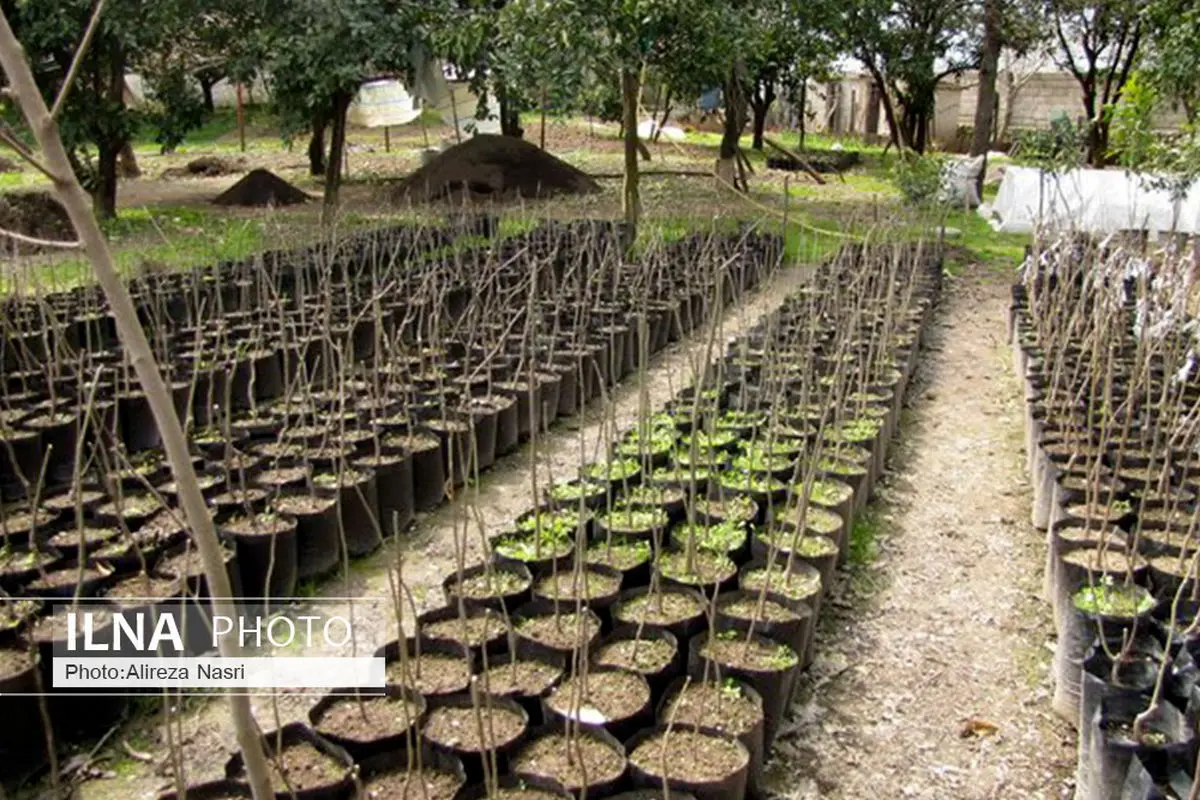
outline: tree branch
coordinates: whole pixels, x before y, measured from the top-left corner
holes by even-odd
[[[66,249],[77,249],[82,247],[82,242],[77,240],[73,241],[61,241],[49,240],[37,238],[0,228],[0,237],[5,237],[26,244],[39,247]]]
[[[98,26],[106,0],[98,0],[83,38],[78,48],[55,101],[50,111],[51,120],[57,118],[81,66],[84,56],[90,45]]]
[[[16,136],[6,123],[0,120],[0,141],[10,147],[20,157],[52,181],[56,180],[54,176]]]

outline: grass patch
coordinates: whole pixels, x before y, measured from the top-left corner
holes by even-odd
[[[874,562],[878,555],[879,522],[877,512],[873,509],[868,509],[865,513],[856,518],[850,533],[851,537],[848,557],[848,561],[851,565],[859,567],[867,566]]]
[[[41,173],[23,170],[14,172],[0,173],[0,191],[10,191],[39,186],[49,186],[49,181]]]
[[[962,232],[961,238],[948,243],[960,245],[971,254],[975,262],[991,269],[1008,272],[1014,271],[1024,258],[1026,246],[1031,243],[1031,236],[1027,234],[997,232],[992,229],[986,219],[973,211],[957,210],[950,213],[945,220],[947,226],[956,228]]]

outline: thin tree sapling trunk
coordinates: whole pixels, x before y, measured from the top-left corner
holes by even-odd
[[[214,524],[197,479],[186,440],[173,403],[131,299],[119,277],[105,239],[90,208],[87,197],[72,169],[55,121],[40,92],[21,45],[8,22],[7,15],[0,8],[0,63],[7,77],[9,95],[20,108],[39,145],[44,159],[42,171],[51,175],[54,189],[82,243],[110,306],[123,345],[140,382],[161,435],[183,510],[203,563],[215,613],[233,619],[239,616]],[[255,800],[266,800],[273,796],[267,763],[247,696],[229,696],[232,718]],[[221,637],[220,649],[222,657],[233,658],[240,656],[240,644],[231,637]]]

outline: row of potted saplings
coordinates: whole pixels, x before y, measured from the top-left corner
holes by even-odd
[[[228,403],[224,421],[192,435],[204,490],[220,517],[239,516],[231,531],[257,541],[268,533],[271,548],[294,527],[306,528],[296,567],[285,553],[266,591],[272,596],[288,596],[295,582],[329,570],[337,554],[333,533],[340,528],[349,531],[348,553],[357,556],[373,550],[381,540],[375,527],[403,529],[415,510],[427,510],[442,501],[447,476],[453,488],[461,485],[469,473],[486,468],[560,413],[576,413],[582,403],[603,392],[600,376],[613,383],[632,371],[631,350],[640,349],[645,357],[668,339],[639,336],[628,329],[613,332],[592,351],[556,355],[552,347],[540,354],[553,368],[535,371],[529,381],[492,380],[515,376],[526,340],[510,338],[507,351],[475,355],[485,362],[474,368],[462,342],[424,351],[372,380],[352,379],[328,389],[313,389],[303,381],[281,401],[236,414]],[[62,448],[73,454],[72,489],[50,492],[33,483],[34,503],[0,509],[0,530],[8,551],[0,570],[0,586],[48,595],[73,594],[75,582],[69,574],[45,575],[76,549],[77,517],[84,519],[82,547],[91,562],[118,570],[141,565],[139,557],[172,545],[173,520],[159,519],[169,536],[159,536],[159,526],[147,524],[173,503],[176,492],[160,450],[129,454],[126,450],[103,448],[104,435],[92,436],[93,402],[72,444],[90,443],[82,454],[91,468],[82,467],[77,446]],[[284,516],[300,517],[300,527],[256,513],[276,495],[286,496]],[[454,444],[470,439],[472,460],[449,458]],[[321,493],[342,501],[337,515],[329,504],[311,499]],[[249,566],[251,591],[262,591],[263,582]],[[383,526],[363,524],[374,515]],[[108,576],[88,574],[98,585]]]
[[[408,374],[389,370],[382,397],[373,394],[373,383],[355,379],[324,393],[299,384],[298,397],[258,409],[255,416],[231,414],[223,425],[193,437],[201,482],[227,544],[226,555],[236,591],[252,597],[291,597],[298,583],[327,574],[347,558],[371,553],[385,537],[404,529],[417,510],[429,510],[472,475],[553,419],[563,406],[561,384],[584,385],[583,370],[596,367],[577,358],[560,370],[536,374],[536,381],[461,400],[462,413],[446,413],[454,398],[445,383],[469,390],[476,379],[459,360],[445,357],[451,345],[441,351],[443,379],[422,378],[434,369]],[[176,492],[161,454],[153,450],[134,455],[101,447],[76,453],[81,462],[73,484],[81,488],[38,496],[32,507],[0,509],[0,526],[6,545],[0,555],[0,589],[11,595],[53,598],[90,597],[173,597],[184,591],[181,580],[196,587],[201,571],[177,511]],[[41,674],[17,634],[29,620],[39,620],[32,639],[47,653],[66,634],[58,618],[38,618],[45,608],[37,602],[0,603],[0,677],[11,689],[32,688],[39,677],[49,686],[49,673]],[[122,710],[115,698],[105,699],[92,713],[80,715],[75,698],[55,697],[50,704],[56,731],[63,735],[86,734]],[[38,728],[41,715],[27,703],[7,696],[5,702],[22,706],[32,728]],[[36,746],[36,738],[19,734],[0,748]],[[572,389],[571,411],[581,395]],[[98,462],[85,473],[82,463]]]
[[[1035,491],[1033,522],[1047,531],[1046,594],[1053,607],[1058,638],[1053,673],[1055,711],[1079,728],[1077,797],[1086,800],[1159,798],[1162,786],[1190,797],[1198,746],[1196,735],[1200,714],[1200,639],[1195,630],[1200,597],[1197,578],[1200,471],[1200,440],[1191,421],[1200,405],[1200,383],[1190,365],[1193,339],[1182,326],[1188,318],[1167,294],[1180,282],[1188,265],[1165,260],[1137,281],[1115,281],[1129,259],[1121,252],[1064,241],[1041,255],[1040,270],[1029,270],[1014,288],[1011,333],[1016,370],[1025,379],[1028,465]],[[1162,323],[1153,337],[1138,334],[1153,327],[1155,308]]]
[[[239,262],[222,262],[182,271],[150,272],[127,281],[127,290],[144,324],[152,329],[193,324],[206,312],[212,316],[253,309],[265,299],[262,284],[264,276],[277,288],[273,295],[291,295],[297,285],[316,286],[332,272],[344,280],[378,267],[379,263],[420,261],[432,254],[447,249],[461,236],[494,235],[497,226],[475,220],[456,220],[445,226],[418,222],[350,232],[300,248],[259,253]],[[116,339],[116,325],[99,285],[83,284],[64,291],[12,293],[0,301],[0,317],[4,322],[0,344],[0,367],[8,374],[47,359],[53,350],[52,338],[62,338],[75,350],[107,349]],[[596,222],[574,226],[543,226],[543,239],[569,235],[607,241],[616,235],[608,223]]]
[[[434,359],[446,360],[446,353],[422,359],[427,342],[459,341],[465,350],[450,357],[466,359],[476,382],[519,382],[529,369],[513,363],[512,350],[536,345],[554,355],[541,366],[550,372],[572,357],[595,361],[599,368],[584,370],[587,385],[578,391],[595,394],[596,378],[629,370],[643,319],[651,353],[685,332],[716,305],[706,286],[679,286],[701,272],[665,251],[634,267],[565,245],[553,252],[554,260],[532,261],[529,269],[498,258],[492,250],[463,251],[397,277],[378,268],[353,287],[327,281],[285,296],[270,283],[275,276],[260,276],[262,301],[249,310],[203,312],[187,325],[160,324],[153,337],[181,414],[200,437],[238,411],[256,419],[259,407],[295,391],[298,383],[320,384],[328,389],[365,362],[371,374],[413,359],[436,380],[445,378]],[[77,350],[42,326],[47,351],[29,356],[26,369],[6,374],[0,399],[0,484],[9,496],[30,496],[35,484],[61,485],[71,481],[73,456],[84,409],[90,407],[97,420],[90,429],[108,432],[129,453],[157,446],[159,439],[144,395],[134,386],[131,370],[114,338],[102,349]],[[738,291],[755,283],[769,264],[760,256],[772,247],[766,237],[739,243],[749,258],[724,262],[728,269],[703,275],[708,284],[735,280]],[[607,269],[613,284],[627,287],[621,294],[600,295]],[[671,301],[656,299],[654,283],[670,288]],[[561,405],[574,410],[573,395],[564,390]],[[542,272],[558,273],[567,267],[550,282],[539,279]],[[469,275],[471,290],[461,288]]]
[[[719,369],[703,389],[685,392],[662,413],[644,420],[614,445],[608,460],[584,467],[578,479],[548,486],[544,504],[516,518],[514,529],[490,541],[491,559],[470,568],[459,563],[442,582],[448,605],[418,615],[415,637],[386,646],[389,689],[382,697],[342,692],[323,699],[310,711],[310,726],[290,725],[267,737],[278,788],[349,795],[357,784],[363,797],[401,797],[417,788],[431,798],[609,796],[630,788],[722,799],[762,794],[762,766],[811,653],[815,619],[847,540],[856,504],[864,502],[881,464],[929,304],[923,301],[918,313],[897,315],[901,346],[889,346],[888,391],[873,381],[873,434],[857,446],[844,438],[863,408],[852,396],[858,377],[847,359],[811,360],[804,392],[790,370],[786,384],[769,377],[774,363],[795,363],[799,329],[769,323],[746,340],[768,345],[756,371]],[[834,295],[819,294],[789,305],[781,317],[804,320]],[[815,336],[827,345],[862,334],[862,327],[829,325]],[[219,788],[244,793],[241,760],[234,757]],[[749,361],[747,348],[737,347],[723,362]],[[848,473],[860,480],[861,494],[838,479]],[[760,408],[737,407],[749,395],[764,401]]]

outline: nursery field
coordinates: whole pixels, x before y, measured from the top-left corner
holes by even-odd
[[[1189,781],[1194,675],[1184,588],[1192,587],[1195,375],[1183,332],[1142,344],[1138,326],[1170,326],[1179,312],[1162,286],[1127,275],[1135,253],[1054,239],[1037,269],[1018,270],[1028,239],[997,235],[969,211],[914,212],[900,204],[882,151],[863,148],[859,164],[820,183],[751,154],[751,191],[742,197],[702,175],[646,176],[644,219],[635,241],[619,220],[621,154],[614,132],[576,120],[550,123],[546,148],[601,182],[599,194],[485,204],[395,203],[390,180],[413,170],[437,125],[380,134],[353,129],[343,212],[330,236],[316,203],[262,211],[211,205],[249,167],[266,167],[315,195],[303,158],[252,127],[246,155],[229,127],[206,130],[169,156],[138,147],[143,177],[122,184],[122,215],[107,230],[176,406],[236,593],[267,613],[295,619],[322,601],[357,614],[355,650],[386,659],[384,693],[283,692],[250,698],[278,796],[484,798],[626,797],[765,798],[1062,798],[1082,787]],[[7,260],[0,362],[0,591],[0,613],[0,798],[69,789],[81,798],[250,797],[228,706],[217,693],[71,696],[50,687],[50,656],[69,634],[52,604],[78,600],[107,609],[191,607],[203,619],[212,597],[153,421],[102,295],[70,253]],[[708,171],[716,157],[713,137],[693,134],[653,145],[645,170]],[[222,156],[239,170],[221,178],[180,177],[178,169],[200,154]],[[1157,275],[1182,275],[1183,259],[1155,260]],[[1140,743],[1122,750],[1116,726]],[[181,656],[207,649],[189,639]]]

